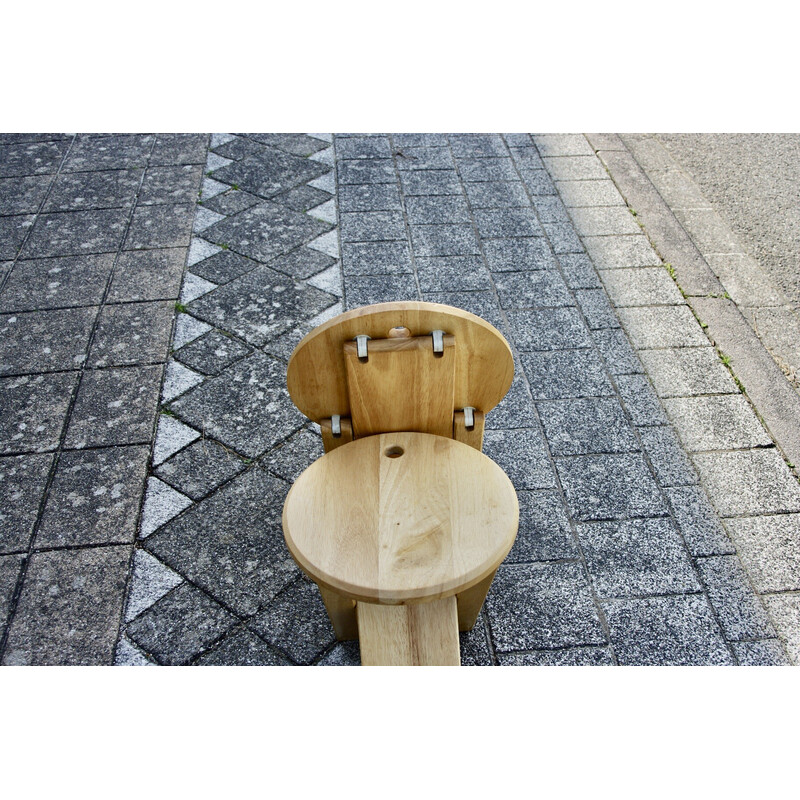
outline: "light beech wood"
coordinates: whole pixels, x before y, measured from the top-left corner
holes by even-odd
[[[460,631],[470,631],[474,626],[496,572],[493,572],[479,583],[463,592],[457,594],[458,626]]]
[[[343,349],[344,342],[351,342],[359,335],[368,335],[374,340],[392,338],[389,332],[398,327],[407,328],[411,337],[428,336],[436,329],[454,336],[457,344],[452,408],[471,406],[484,412],[490,411],[503,397],[510,387],[514,370],[512,353],[504,337],[493,326],[469,312],[441,304],[418,302],[394,302],[358,308],[327,321],[304,337],[294,350],[288,365],[287,382],[289,392],[296,406],[308,417],[317,422],[334,414],[350,417],[350,402]],[[369,341],[368,349],[375,344]]]
[[[340,446],[351,442],[354,438],[352,425],[350,419],[342,418],[340,422],[341,433],[338,437],[333,435],[332,430],[332,420],[328,418],[319,421],[320,428],[323,441],[323,446],[326,453]]]
[[[376,339],[368,342],[368,359],[358,358],[356,342],[346,342],[343,347],[352,424],[355,438],[386,432],[403,431],[421,431],[447,437],[452,436],[456,344],[454,336],[443,337],[443,353],[434,354],[431,336]]]
[[[456,597],[449,597],[430,602],[396,606],[390,606],[365,603],[356,604],[362,666],[460,666],[460,658]]]
[[[341,641],[354,640],[358,639],[358,633],[356,615],[356,602],[352,599],[344,596],[332,590],[318,584],[323,601],[334,628],[337,640]]]
[[[492,574],[512,547],[518,524],[518,504],[513,486],[501,468],[485,455],[463,443],[430,434],[402,432],[365,437],[327,453],[305,470],[292,487],[284,504],[283,527],[288,549],[302,569],[319,584],[358,601],[392,604],[434,599],[463,592]]]
[[[485,413],[475,410],[473,414],[474,425],[472,429],[465,428],[465,416],[463,411],[458,411],[453,414],[453,438],[458,441],[462,442],[478,450],[482,450],[484,430],[485,426]]]

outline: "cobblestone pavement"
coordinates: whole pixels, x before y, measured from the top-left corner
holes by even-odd
[[[675,435],[673,422],[690,414],[675,402],[665,410],[636,351],[693,363],[675,376],[708,375],[723,388],[703,389],[735,416],[739,393],[677,291],[584,137],[473,135],[218,134],[207,137],[56,137],[2,144],[3,231],[11,231],[2,289],[3,439],[2,597],[8,618],[3,663],[234,664],[357,664],[357,644],[336,642],[315,588],[296,568],[283,544],[279,513],[291,482],[323,451],[317,430],[292,405],[285,388],[286,361],[302,334],[343,309],[389,300],[422,299],[464,307],[499,327],[513,345],[517,374],[508,398],[488,417],[484,450],[506,470],[520,494],[519,540],[499,571],[475,630],[461,636],[464,665],[783,664],[797,648],[791,621],[776,632],[775,621],[795,614],[782,582],[755,587],[785,603],[771,619],[752,586],[755,562],[740,551],[755,550],[770,573],[770,547],[794,559],[795,533],[776,535],[760,507],[739,508],[749,484],[715,467],[713,448]],[[784,465],[761,429],[748,427],[729,449],[758,453],[774,483],[751,479],[767,496],[778,485],[780,523],[795,524],[800,487],[782,482]],[[631,285],[649,294],[646,304],[624,296],[627,276],[637,270]],[[180,299],[163,385],[161,380],[181,273]],[[146,495],[134,547],[138,507],[146,479]],[[126,196],[125,213],[105,198]],[[64,290],[51,269],[65,270]]]

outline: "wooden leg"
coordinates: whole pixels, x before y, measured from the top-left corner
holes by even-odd
[[[319,585],[320,592],[328,614],[333,625],[337,640],[341,641],[358,640],[358,629],[356,620],[355,601]]]
[[[382,605],[358,602],[356,610],[362,665],[389,666],[418,665],[423,666],[460,666],[460,653],[456,599],[452,596],[430,602],[405,605]]]
[[[487,594],[495,574],[493,571],[489,576],[479,583],[467,590],[457,595],[458,622],[460,631],[470,631],[474,626]]]

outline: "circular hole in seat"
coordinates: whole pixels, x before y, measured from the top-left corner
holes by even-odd
[[[384,452],[384,456],[391,458],[398,458],[404,454],[404,449],[398,445],[394,445],[387,448]]]

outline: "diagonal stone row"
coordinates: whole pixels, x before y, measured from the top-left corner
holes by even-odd
[[[333,636],[315,587],[302,577],[284,546],[281,528],[281,505],[291,483],[308,463],[323,452],[317,430],[293,406],[285,386],[286,363],[293,347],[307,331],[342,309],[331,136],[323,134],[214,134],[198,204],[170,360],[163,389],[161,413],[126,613],[126,624],[116,663],[207,664],[303,664],[319,660],[333,645]]]

